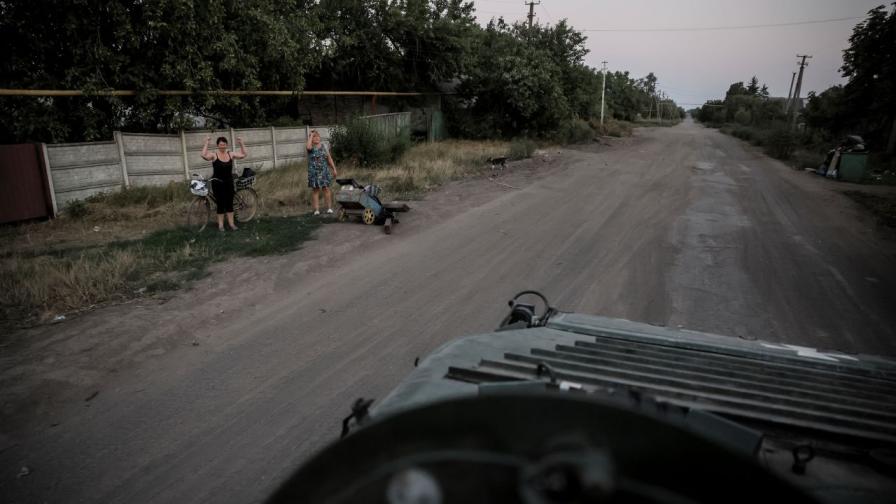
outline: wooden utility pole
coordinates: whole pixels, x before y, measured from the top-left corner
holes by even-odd
[[[604,116],[605,108],[604,104],[605,100],[606,76],[606,69],[607,61],[602,61],[603,68],[602,69],[603,79],[601,99],[601,115],[600,124],[603,125],[604,123]]]
[[[789,109],[791,101],[794,84],[797,72],[793,72],[787,99],[784,106],[784,112],[787,113]]]
[[[799,99],[801,90],[801,86],[803,78],[804,68],[807,66],[806,59],[813,57],[809,55],[797,55],[798,58],[802,58],[799,64],[799,73],[797,79],[792,106],[792,128],[796,129],[799,106]]]
[[[524,5],[529,5],[529,11],[527,16],[528,20],[528,24],[529,28],[532,28],[534,15],[534,5],[540,5],[541,2],[530,1],[528,2],[524,2]]]

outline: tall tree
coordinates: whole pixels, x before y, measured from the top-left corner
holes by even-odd
[[[745,95],[749,94],[749,93],[743,82],[735,82],[730,85],[728,90],[726,93],[726,101],[730,96]]]
[[[746,93],[753,96],[758,96],[760,92],[760,87],[758,78],[754,75],[750,80],[746,88]]]
[[[475,25],[471,2],[460,0],[321,0],[314,10],[318,18],[322,20],[320,29],[316,35],[317,45],[323,56],[319,66],[308,75],[309,85],[318,89],[418,91],[434,89],[437,84],[453,78],[461,73],[467,60],[467,49]]]
[[[657,77],[651,72],[640,81],[643,89],[651,96],[656,94]]]
[[[892,154],[896,148],[896,10],[888,12],[883,5],[870,10],[867,18],[855,27],[849,40],[850,46],[844,51],[842,73],[848,80],[844,90],[846,103],[854,111],[855,123],[870,136],[873,143],[879,146],[886,144],[888,152]]]

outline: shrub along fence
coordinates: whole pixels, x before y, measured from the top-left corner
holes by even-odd
[[[238,172],[247,167],[260,172],[306,159],[305,146],[310,129],[316,129],[324,140],[329,141],[334,125],[279,128],[275,127],[219,130],[193,130],[174,135],[115,132],[112,141],[100,142],[56,144],[41,144],[50,190],[54,196],[53,207],[54,215],[70,203],[103,192],[111,192],[134,186],[163,185],[173,182],[189,180],[194,172],[206,177],[211,175],[211,164],[199,157],[205,138],[211,136],[210,150],[215,148],[214,142],[219,135],[227,138],[231,149],[239,149],[235,138],[242,137],[248,153],[245,159],[233,161]],[[382,114],[364,118],[388,135],[397,135],[410,123],[410,112],[393,114]]]

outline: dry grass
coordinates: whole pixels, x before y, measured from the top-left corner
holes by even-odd
[[[79,218],[65,216],[49,221],[0,228],[0,314],[5,324],[19,325],[49,319],[58,314],[82,310],[100,303],[133,297],[147,291],[170,289],[201,275],[208,263],[237,255],[262,255],[293,250],[310,236],[320,221],[300,216],[308,212],[311,194],[307,186],[307,172],[304,164],[296,164],[259,174],[255,187],[262,200],[261,217],[248,225],[244,235],[225,236],[209,231],[197,235],[179,226],[185,221],[190,194],[185,183],[153,188],[141,188],[92,198],[84,203],[84,215]],[[382,185],[388,199],[412,199],[448,181],[486,171],[488,158],[508,155],[510,143],[503,142],[447,141],[415,146],[391,166],[371,168],[343,165],[339,171],[340,178],[354,178],[362,183]]]
[[[120,294],[128,279],[136,271],[140,253],[127,250],[86,251],[71,257],[61,257],[50,255],[22,258],[5,258],[0,261],[0,306],[7,321],[36,317],[43,320],[55,313],[76,311],[113,298]]]
[[[599,130],[602,135],[614,137],[627,137],[632,136],[635,125],[633,123],[625,121],[609,120],[603,126],[599,126]]]
[[[122,240],[138,239],[156,230],[171,227],[173,223],[184,221],[186,214],[186,201],[172,201],[150,208],[141,204],[134,204],[124,207],[113,206],[99,198],[85,202],[88,214],[81,218],[73,218],[64,214],[58,218],[44,222],[34,222],[0,228],[0,256],[27,253],[41,253],[54,250],[97,245]],[[182,191],[189,197],[189,192],[186,184],[181,184]]]
[[[363,168],[350,164],[340,164],[339,169],[339,178],[353,178],[364,184],[374,184],[382,186],[389,199],[415,199],[422,193],[432,190],[446,182],[482,172],[487,166],[487,160],[492,157],[508,156],[510,144],[506,142],[494,142],[451,140],[437,143],[417,145],[404,154],[396,163],[384,167]],[[297,163],[284,168],[259,174],[256,187],[265,202],[264,211],[271,215],[290,215],[307,210],[311,202],[311,192],[307,187],[307,172],[305,163]]]

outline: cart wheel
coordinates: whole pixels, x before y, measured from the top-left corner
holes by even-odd
[[[385,221],[384,225],[384,229],[386,234],[391,234],[393,219],[388,217]]]
[[[346,213],[344,208],[340,208],[337,214],[337,221],[340,222],[344,222],[346,221],[348,217]]]
[[[362,214],[362,219],[365,224],[370,225],[374,223],[376,217],[373,210],[367,207]]]

